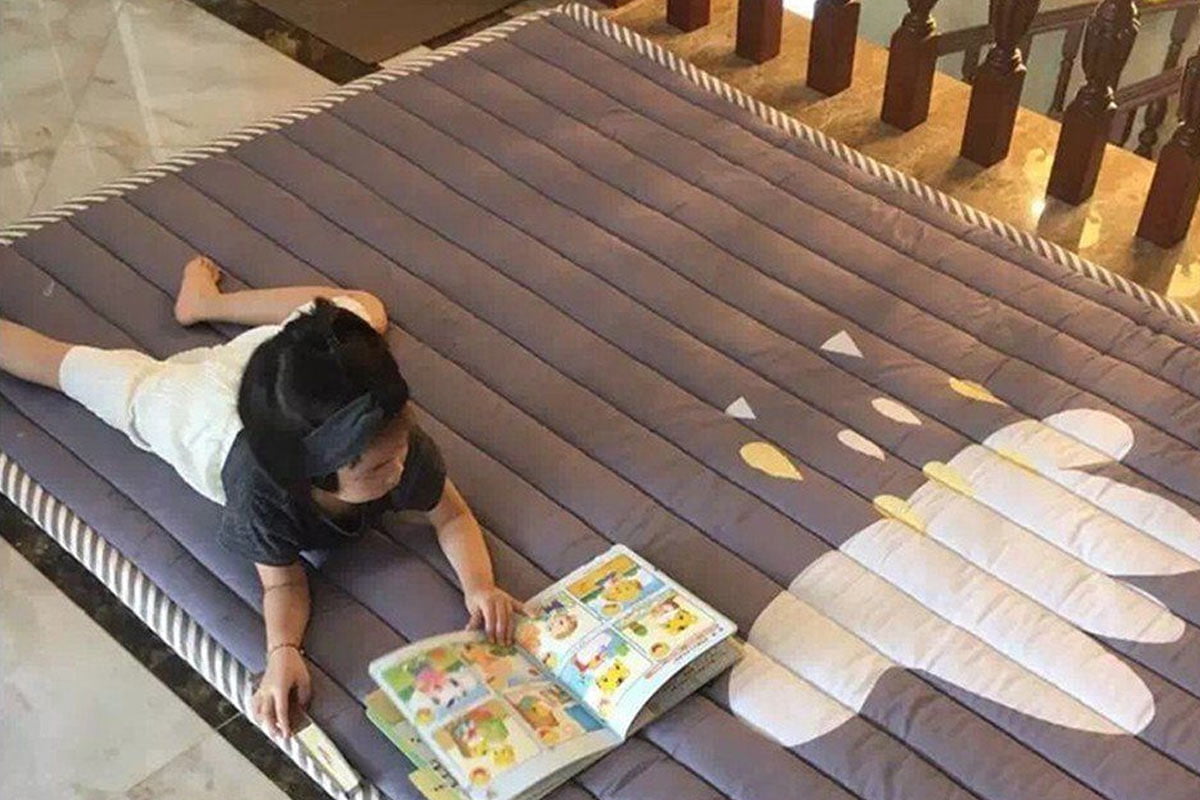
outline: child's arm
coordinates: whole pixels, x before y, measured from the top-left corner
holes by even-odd
[[[285,736],[291,736],[290,709],[293,690],[300,705],[306,707],[311,696],[311,678],[301,653],[301,647],[310,614],[310,603],[307,576],[302,565],[298,563],[283,567],[256,565],[263,588],[262,604],[266,630],[267,656],[266,670],[253,698],[253,708],[257,720]]]
[[[364,306],[374,329],[381,333],[387,329],[388,321],[386,311],[381,301],[370,293],[327,286],[298,286],[267,289],[255,289],[223,293],[219,290],[220,271],[210,259],[199,255],[186,265],[175,309],[176,318],[183,324],[188,325],[203,321],[221,321],[252,326],[282,323],[287,316],[298,307],[318,297],[330,298],[341,295],[352,297]]]
[[[459,578],[470,619],[469,628],[483,627],[490,639],[507,644],[512,644],[515,625],[513,613],[523,610],[520,603],[495,585],[491,561],[481,529],[466,503],[451,480],[447,477],[441,501],[430,513],[430,518],[437,531],[439,543]]]

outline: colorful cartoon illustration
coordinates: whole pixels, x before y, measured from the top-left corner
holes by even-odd
[[[436,731],[433,738],[439,745],[457,764],[474,785],[482,786],[494,779],[496,775],[538,753],[539,747],[513,718],[510,708],[498,699],[491,699],[468,711]]]
[[[512,704],[544,745],[551,746],[562,743],[577,736],[600,729],[603,725],[567,692],[557,685],[549,683],[534,683],[520,687],[505,694],[505,698]]]
[[[596,685],[604,695],[613,695],[617,690],[630,676],[629,668],[620,660],[614,660],[596,680]]]
[[[432,649],[419,656],[385,668],[381,675],[383,682],[420,725],[426,725],[440,722],[459,710],[483,698],[488,693],[479,679],[468,667],[462,656],[461,649],[455,646],[446,646]]]
[[[614,700],[626,690],[633,679],[644,674],[652,663],[620,636],[611,630],[604,630],[584,642],[570,656],[561,673],[561,680],[592,706],[599,708],[600,701],[606,699]]]
[[[531,609],[531,617],[521,619],[516,630],[516,640],[520,646],[537,657],[552,671],[557,669],[563,662],[565,654],[583,638],[597,629],[600,623],[591,612],[563,592],[541,602]]]
[[[578,629],[578,621],[575,615],[568,611],[560,605],[559,609],[555,610],[546,621],[547,628],[552,638],[559,640],[567,638]]]
[[[677,593],[670,592],[652,604],[645,613],[637,614],[622,626],[621,630],[631,642],[657,661],[663,661],[686,652],[707,637],[715,629],[715,622],[701,609]]]
[[[515,647],[491,644],[486,642],[465,643],[462,651],[463,659],[474,666],[488,686],[495,690],[499,690],[540,677],[542,672],[526,661]]]
[[[584,604],[605,618],[612,618],[620,615],[636,604],[662,590],[664,586],[662,581],[627,555],[620,554],[600,564],[568,587],[570,594]]]

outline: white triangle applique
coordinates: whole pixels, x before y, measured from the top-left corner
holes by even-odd
[[[862,353],[853,339],[846,331],[842,331],[832,337],[823,344],[821,348],[823,350],[859,358],[863,357]]]
[[[739,397],[725,409],[725,413],[730,416],[741,419],[756,419],[756,415],[744,397]]]

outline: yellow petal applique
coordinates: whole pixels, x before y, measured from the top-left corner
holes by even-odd
[[[967,479],[951,467],[941,462],[929,462],[924,466],[923,471],[928,478],[944,485],[956,492],[965,496],[973,496],[973,489]]]
[[[1008,406],[1005,402],[996,397],[991,391],[981,384],[956,378],[950,378],[949,383],[953,391],[972,400],[1004,406]]]
[[[925,529],[924,523],[916,514],[907,502],[897,497],[889,495],[882,495],[874,498],[874,506],[883,515],[900,521],[923,533]]]
[[[784,453],[774,446],[764,442],[752,442],[743,446],[740,451],[741,458],[750,466],[774,477],[799,481],[803,480],[803,476]]]

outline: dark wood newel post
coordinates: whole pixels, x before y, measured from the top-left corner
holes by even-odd
[[[688,32],[696,30],[709,24],[710,20],[711,0],[668,0],[667,9],[667,20],[670,25],[682,31]]]
[[[937,41],[936,24],[930,13],[938,0],[908,0],[909,10],[891,39],[881,119],[886,123],[903,130],[909,130],[925,121],[929,113],[932,85],[937,59]]]
[[[780,50],[782,27],[783,0],[739,0],[737,18],[737,37],[736,54],[755,63],[762,63],[778,55]]]
[[[1096,8],[1088,22],[1083,41],[1082,63],[1087,80],[1065,112],[1049,182],[1048,194],[1070,204],[1081,203],[1093,194],[1116,108],[1113,93],[1133,46],[1138,30],[1138,11],[1133,0],[1105,0]]]
[[[1180,122],[1171,139],[1161,150],[1147,201],[1140,220],[1137,235],[1164,248],[1173,246],[1186,236],[1200,195],[1200,52],[1189,59],[1184,70],[1179,109]]]
[[[816,0],[808,57],[807,86],[828,95],[839,93],[851,85],[858,26],[861,8],[858,0]]]
[[[1002,160],[1009,150],[1025,76],[1025,68],[1019,44],[1026,35],[1039,6],[1039,0],[990,0],[989,17],[996,42],[975,74],[961,150],[962,156],[982,166],[990,166]]]

